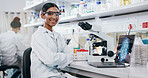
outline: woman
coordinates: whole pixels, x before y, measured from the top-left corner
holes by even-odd
[[[73,56],[72,54],[73,52],[74,51],[69,49],[61,35],[53,30],[53,28],[57,23],[59,19],[59,15],[60,15],[58,6],[56,4],[52,3],[47,3],[42,7],[41,14],[41,18],[45,20],[44,23],[44,25],[39,27],[35,33],[33,34],[31,44],[32,49],[31,56],[31,78],[49,78],[61,77],[62,75],[58,72],[57,68],[63,68],[69,64],[73,61]]]
[[[15,17],[11,23],[10,25],[11,25],[12,30],[11,30],[0,35],[0,53],[1,59],[0,57],[1,63],[1,64],[8,65],[16,65],[20,67],[21,67],[20,59],[22,59],[24,50],[24,47],[21,42],[17,33],[19,32],[21,26],[20,19],[19,17]]]

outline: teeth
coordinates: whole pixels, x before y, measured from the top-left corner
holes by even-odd
[[[57,22],[55,21],[50,21],[53,22]]]

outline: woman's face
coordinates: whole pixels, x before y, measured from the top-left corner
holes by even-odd
[[[56,25],[59,19],[59,15],[56,14],[60,12],[59,11],[56,7],[52,7],[50,8],[46,11],[45,18],[45,22],[47,25],[52,27]]]
[[[20,27],[16,27],[18,28],[12,28],[12,30],[16,33],[18,33],[20,31]]]

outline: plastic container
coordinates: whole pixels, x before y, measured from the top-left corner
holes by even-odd
[[[131,0],[121,0],[121,6],[122,6],[126,5],[131,4]]]
[[[86,2],[85,2],[87,5],[87,13],[91,13],[92,9],[91,11],[91,0],[86,0]]]
[[[89,50],[90,43],[90,39],[86,39],[85,48],[85,50]]]
[[[142,45],[137,44],[133,46],[133,50],[131,56],[131,66],[136,66],[141,65],[146,66],[147,64],[147,59],[148,55],[147,57],[148,53],[148,45],[146,45],[140,44]]]
[[[142,1],[140,0],[131,0],[131,4],[136,3],[138,3]]]
[[[87,4],[84,4],[83,14],[87,13]]]
[[[62,9],[62,17],[65,17],[65,6],[63,4]]]
[[[77,49],[75,54],[74,52],[74,59],[72,60],[89,60],[87,59],[88,55],[88,50],[82,49],[78,50]]]
[[[113,7],[113,0],[106,0],[107,9],[109,9]]]
[[[102,10],[106,10],[107,8],[106,0],[102,0],[101,9]]]
[[[95,0],[91,0],[91,12],[94,12],[95,10],[95,6],[96,8],[95,4]]]
[[[83,11],[85,2],[82,0],[80,0],[79,11],[80,16],[82,13],[83,15]]]
[[[96,4],[95,11],[100,11],[101,9],[101,0],[96,0]]]
[[[113,7],[116,8],[121,6],[121,0],[113,0]]]

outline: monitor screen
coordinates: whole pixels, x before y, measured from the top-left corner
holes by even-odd
[[[118,54],[119,58],[120,63],[121,62],[124,62],[129,63],[130,59],[129,53],[133,52],[132,51],[132,49],[134,41],[135,35],[120,35],[117,49],[118,51],[119,56]]]

